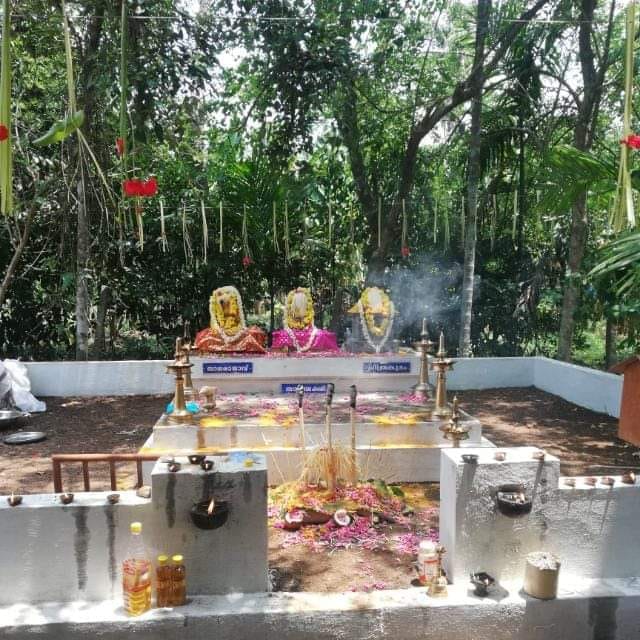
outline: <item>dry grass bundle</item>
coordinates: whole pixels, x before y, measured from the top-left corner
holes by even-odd
[[[307,457],[300,479],[301,482],[313,484],[317,484],[323,480],[328,486],[332,483],[332,478],[344,482],[357,475],[357,469],[354,474],[351,450],[350,448],[340,444],[335,444],[330,448],[326,446],[315,448]]]

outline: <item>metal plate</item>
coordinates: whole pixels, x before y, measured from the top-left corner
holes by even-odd
[[[32,431],[30,432],[16,432],[4,438],[3,442],[10,445],[21,444],[27,444],[39,442],[46,439],[46,435],[44,432]]]

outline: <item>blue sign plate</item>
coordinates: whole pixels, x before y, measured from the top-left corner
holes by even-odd
[[[307,383],[302,385],[305,393],[327,393],[327,383]],[[282,383],[281,386],[281,393],[286,394],[291,394],[296,393],[298,384],[292,383]]]
[[[411,361],[381,362],[373,361],[363,363],[363,372],[371,374],[388,374],[411,373]]]
[[[202,366],[203,374],[232,375],[244,375],[253,374],[253,362],[205,362]]]

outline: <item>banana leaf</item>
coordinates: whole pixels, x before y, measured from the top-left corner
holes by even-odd
[[[44,146],[61,142],[76,132],[83,125],[85,116],[83,110],[78,110],[70,116],[64,119],[59,120],[53,124],[49,130],[41,137],[34,141],[34,144],[38,146]]]

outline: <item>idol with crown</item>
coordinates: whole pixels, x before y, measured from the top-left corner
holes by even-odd
[[[293,351],[298,353],[336,351],[338,350],[336,335],[332,332],[319,328],[315,326],[313,302],[309,288],[298,287],[287,295],[284,312],[283,329],[273,331],[272,349],[279,351]]]
[[[232,286],[224,286],[215,290],[210,298],[210,327],[202,330],[196,336],[194,347],[199,353],[265,353],[266,334],[259,326],[247,326],[245,319],[241,296],[236,288]]]
[[[393,350],[393,340],[396,328],[396,312],[394,304],[387,293],[378,287],[369,287],[364,289],[357,303],[347,312],[351,319],[351,334],[345,346],[349,351],[381,353]]]

